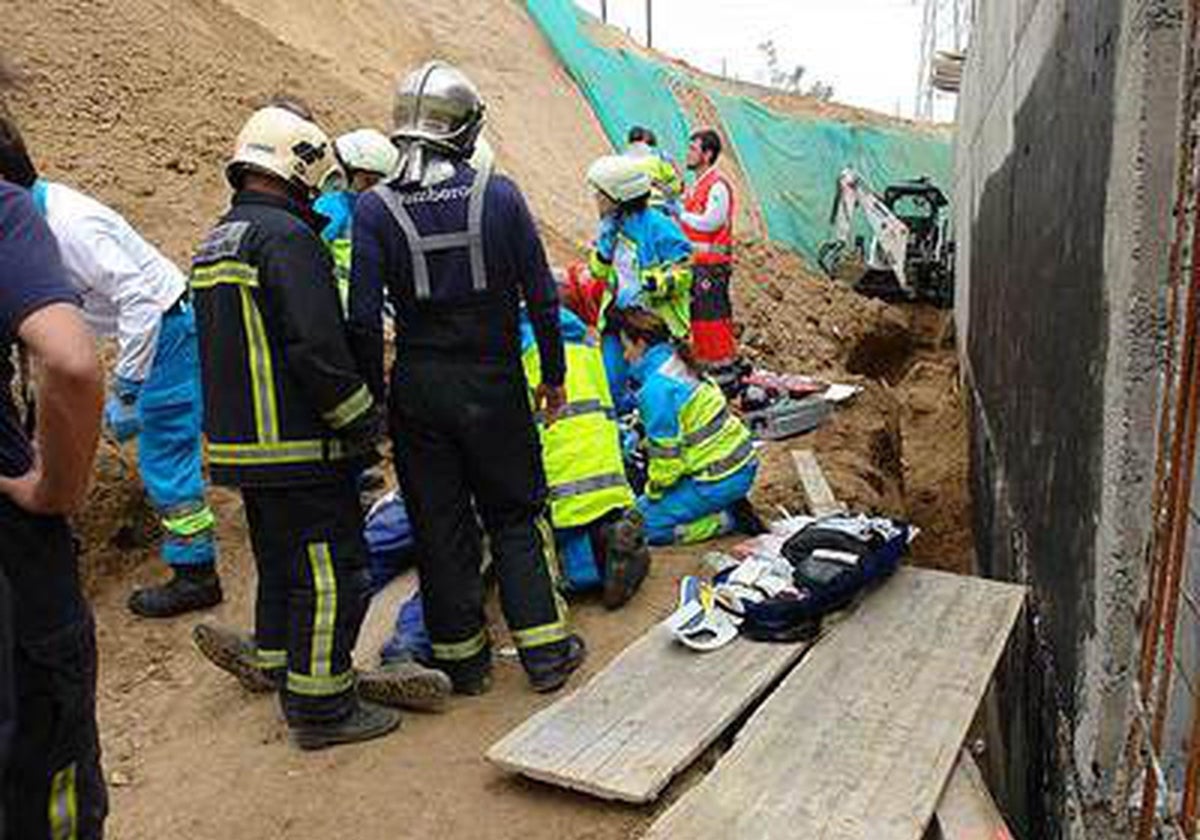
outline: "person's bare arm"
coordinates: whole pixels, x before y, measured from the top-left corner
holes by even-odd
[[[18,336],[36,361],[39,374],[37,398],[38,414],[34,466],[25,475],[15,478],[0,478],[0,492],[10,497],[17,505],[34,514],[50,515],[70,513],[81,504],[87,493],[99,435],[103,392],[103,376],[95,348],[94,337],[75,306],[55,302],[34,312],[20,322]]]

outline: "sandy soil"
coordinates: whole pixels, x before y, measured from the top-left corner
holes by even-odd
[[[594,119],[516,0],[452,0],[435,4],[400,0],[41,0],[36,3],[0,0],[0,47],[28,78],[11,103],[47,173],[77,185],[119,208],[151,239],[181,263],[228,201],[220,169],[234,134],[249,110],[275,92],[306,98],[332,132],[387,121],[390,84],[399,71],[437,54],[464,63],[492,103],[489,133],[503,166],[525,187],[554,257],[567,260],[594,224],[581,172],[606,146]],[[486,698],[456,702],[443,716],[408,716],[401,732],[383,742],[310,756],[291,750],[273,701],[248,695],[200,660],[188,641],[193,618],[157,623],[134,620],[123,607],[130,586],[164,574],[154,558],[155,529],[134,478],[135,451],[108,445],[102,450],[97,488],[78,526],[99,625],[101,726],[113,806],[110,835],[118,840],[161,838],[471,838],[625,838],[638,836],[656,810],[613,806],[506,777],[482,762],[484,748],[549,700],[527,692],[514,662],[500,662],[497,686]],[[954,356],[943,313],[866,301],[810,272],[795,255],[747,240],[736,275],[735,300],[746,352],[760,365],[864,385],[864,392],[811,437],[768,447],[755,499],[764,512],[803,507],[788,450],[815,448],[837,494],[857,509],[908,517],[925,531],[915,547],[915,562],[963,571],[971,567],[964,421]],[[619,617],[586,603],[574,612],[593,652],[581,678],[594,672],[670,608],[675,580],[695,569],[697,551],[658,552],[648,587]],[[237,497],[214,490],[227,601],[213,616],[234,625],[249,620],[254,574]],[[368,636],[376,639],[388,617],[389,602],[378,607]],[[753,238],[759,230],[752,219],[741,229]]]

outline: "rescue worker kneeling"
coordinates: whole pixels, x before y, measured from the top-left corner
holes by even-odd
[[[193,635],[203,654],[254,691],[281,690],[285,715],[298,747],[312,749],[378,737],[397,728],[398,712],[358,700],[350,655],[366,610],[366,555],[355,475],[369,460],[382,430],[381,414],[351,355],[334,281],[332,260],[319,235],[324,219],[312,211],[312,200],[339,175],[330,140],[316,124],[285,107],[268,107],[253,113],[240,134],[226,175],[235,191],[232,205],[195,254],[191,282],[197,315],[210,472],[215,483],[240,488],[258,573],[254,642],[221,628],[199,625]]]
[[[667,325],[656,315],[642,310],[625,310],[617,327],[636,390],[639,414],[645,430],[649,460],[646,493],[637,500],[651,544],[696,543],[736,530],[760,534],[763,529],[747,498],[759,465],[749,430],[731,411],[719,386],[699,374],[686,346],[676,346]]]
[[[560,587],[570,594],[602,587],[604,605],[613,610],[631,599],[647,575],[650,559],[641,516],[634,507],[634,496],[625,474],[616,415],[598,342],[581,319],[564,305],[560,309],[560,324],[566,359],[566,403],[554,424],[548,425],[538,417],[543,461],[549,492],[552,522],[561,573]],[[532,325],[522,317],[523,364],[531,391],[541,383],[540,361]]]

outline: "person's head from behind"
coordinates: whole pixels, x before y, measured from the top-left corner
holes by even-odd
[[[609,155],[597,159],[589,168],[586,178],[594,192],[598,211],[601,216],[626,214],[635,212],[648,206],[651,189],[650,175],[634,161],[624,155]]]
[[[629,131],[627,137],[628,144],[642,143],[652,148],[657,146],[657,137],[651,129],[641,126],[634,126]]]
[[[226,168],[227,179],[235,190],[249,189],[287,195],[304,204],[309,204],[322,193],[342,186],[344,179],[329,138],[315,123],[291,109],[277,105],[270,105],[252,113],[237,137],[234,154]]]
[[[365,192],[395,173],[399,163],[400,155],[398,150],[387,136],[375,129],[363,128],[340,136],[333,142],[338,161],[345,173],[348,188],[354,192]]]
[[[641,360],[647,351],[656,346],[670,343],[673,337],[666,322],[658,315],[651,311],[638,308],[631,308],[620,311],[617,317],[617,326],[625,358],[629,363],[634,364]]]
[[[723,147],[721,139],[718,133],[711,129],[703,129],[692,133],[686,159],[687,169],[694,171],[703,171],[714,165],[720,156]]]
[[[484,124],[485,105],[474,83],[459,69],[442,61],[430,61],[400,81],[394,96],[392,141],[404,154],[402,178],[406,183],[424,180],[431,162],[439,158],[455,162],[466,161],[471,157]]]

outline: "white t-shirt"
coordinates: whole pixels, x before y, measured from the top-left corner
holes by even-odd
[[[125,379],[143,382],[149,373],[157,346],[162,316],[186,291],[188,280],[178,267],[142,238],[120,214],[88,196],[61,184],[46,183],[46,221],[56,237],[68,279],[82,294],[85,319],[100,336],[117,337],[119,349],[116,374]]]

